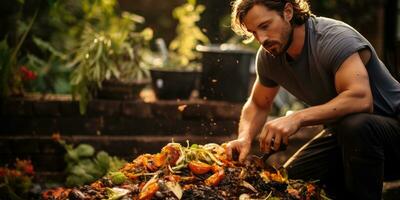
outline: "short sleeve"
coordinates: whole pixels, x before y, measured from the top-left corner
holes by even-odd
[[[366,39],[361,36],[357,31],[350,27],[345,25],[336,25],[325,29],[323,33],[320,36],[318,43],[318,51],[320,55],[320,64],[329,71],[335,74],[344,61],[350,56],[361,49],[368,48],[369,44]]]
[[[267,59],[261,48],[261,46],[256,57],[256,71],[258,78],[259,82],[264,86],[269,87],[275,87],[279,85],[274,81],[268,77],[267,68]]]

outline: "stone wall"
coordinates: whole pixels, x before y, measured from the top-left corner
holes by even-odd
[[[65,166],[63,162],[64,149],[51,139],[52,133],[58,133],[68,142],[73,144],[88,143],[94,146],[98,150],[105,150],[111,154],[130,160],[142,153],[154,153],[159,151],[161,147],[173,140],[184,143],[188,140],[192,143],[202,144],[212,142],[220,143],[225,142],[235,137],[242,104],[196,100],[184,101],[157,101],[148,103],[140,101],[95,100],[89,103],[86,115],[80,115],[78,102],[59,98],[19,98],[7,100],[1,103],[0,128],[0,146],[2,150],[0,154],[0,166],[11,162],[17,158],[31,158],[38,171],[61,171]]]
[[[79,114],[79,105],[77,101],[61,100],[38,100],[12,99],[6,101],[2,104],[1,123],[1,128],[0,133],[5,134],[16,134],[47,135],[55,132],[59,132],[64,135],[88,134],[97,135],[112,135],[116,134],[141,135],[152,134],[163,135],[191,133],[222,134],[222,135],[231,134],[235,131],[241,108],[241,104],[233,104],[220,102],[202,101],[159,101],[152,103],[147,103],[140,101],[95,100],[89,103],[86,115]]]

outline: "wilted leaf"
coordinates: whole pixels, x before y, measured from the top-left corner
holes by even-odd
[[[165,184],[168,189],[169,190],[179,199],[181,199],[183,194],[183,191],[180,185],[178,184],[180,183],[174,182],[166,182]]]
[[[126,189],[118,188],[115,187],[111,189],[109,188],[106,189],[108,194],[108,199],[106,200],[117,200],[123,197],[129,193],[130,193],[130,191]]]

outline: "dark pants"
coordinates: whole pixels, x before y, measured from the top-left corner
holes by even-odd
[[[332,195],[333,199],[359,199],[366,200],[370,199],[377,200],[381,200],[382,186],[384,180],[400,179],[400,122],[396,119],[370,114],[363,113],[346,116],[333,125],[332,131],[328,131],[320,137],[316,138],[306,147],[296,155],[294,159],[287,167],[289,177],[294,179],[319,180],[326,186],[327,193]]]

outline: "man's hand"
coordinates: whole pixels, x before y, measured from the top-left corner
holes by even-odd
[[[251,144],[254,137],[261,131],[264,124],[267,118],[269,112],[272,106],[274,97],[275,97],[279,90],[279,86],[271,87],[267,87],[261,84],[257,76],[257,78],[255,82],[250,96],[244,105],[242,111],[239,123],[238,132],[238,139],[231,141],[227,144],[226,152],[228,159],[232,159],[232,152],[236,152],[239,153],[239,161],[244,162],[246,157],[249,153],[251,148]]]
[[[239,153],[239,162],[244,162],[245,159],[248,154],[249,154],[251,146],[251,139],[242,138],[238,138],[238,139],[230,141],[227,145],[226,152],[228,159],[232,159],[232,152],[236,152]]]
[[[277,151],[282,143],[288,145],[288,138],[299,130],[300,126],[300,121],[296,118],[294,114],[278,118],[270,121],[265,124],[261,133],[259,137],[260,149],[262,152],[269,153],[271,149]]]

